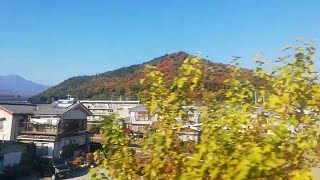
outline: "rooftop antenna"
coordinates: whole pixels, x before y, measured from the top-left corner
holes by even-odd
[[[197,51],[196,52],[197,55],[201,55],[203,52],[199,50]]]

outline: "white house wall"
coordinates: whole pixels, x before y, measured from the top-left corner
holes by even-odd
[[[32,141],[34,140],[20,141],[26,143],[33,142],[35,143],[37,150],[37,154],[39,157],[40,149],[43,147],[47,147],[48,149],[48,156],[60,157],[60,151],[61,151],[63,146],[68,146],[66,145],[74,144],[85,145],[87,141],[87,139],[86,135],[82,135],[84,136],[76,136],[59,139],[54,142],[47,141]]]
[[[61,145],[64,146],[72,144],[77,144],[82,145],[86,144],[86,137],[85,135],[83,136],[77,136],[69,137],[61,139],[61,143],[62,141]]]
[[[63,146],[68,146],[66,145],[74,144],[85,145],[87,141],[87,137],[85,135],[83,136],[76,136],[60,139],[57,141],[55,143],[54,155],[55,157],[59,157],[60,155],[60,151],[61,151]]]
[[[64,114],[63,119],[87,119],[87,115],[84,111],[84,110],[80,108],[76,108],[76,109],[71,110],[68,112]]]
[[[133,108],[138,106],[138,104],[133,104],[135,105],[124,105],[120,108],[115,109],[115,114],[116,112],[119,116],[119,118],[126,118],[130,116],[130,110],[128,109]]]
[[[133,125],[150,125],[154,122],[156,118],[152,116],[151,119],[152,120],[144,121],[139,121],[141,120],[137,121],[136,118],[135,114],[139,112],[137,112],[130,112],[130,123]]]
[[[46,155],[46,154],[39,154],[42,153],[41,148],[43,148],[47,147],[47,154],[49,156],[53,156],[54,150],[54,142],[40,142],[34,141],[36,148],[36,154],[37,156]]]
[[[17,139],[18,133],[18,126],[21,119],[25,118],[25,117],[18,115],[14,115],[11,123],[11,133],[10,140],[15,141]]]
[[[101,110],[101,108],[106,108],[103,110],[110,109],[112,110],[112,112],[106,112],[102,114],[106,115],[110,115],[114,113],[118,114],[118,118],[126,118],[130,116],[129,111],[129,109],[135,107],[139,106],[140,102],[141,101],[80,101],[83,105],[89,109],[95,116],[103,117],[104,116],[99,114],[101,113],[96,113],[95,110]],[[101,120],[101,119],[98,118],[96,119]]]
[[[0,109],[0,118],[4,118],[6,119],[3,123],[3,129],[0,130],[0,140],[13,140],[12,136],[11,138],[11,133],[12,125],[13,115],[7,112],[2,109]]]
[[[182,132],[180,133],[179,134],[179,138],[183,141],[192,141],[199,142],[199,138],[200,134],[199,132]]]
[[[120,119],[121,118],[126,118],[130,116],[129,111],[129,109],[125,107],[124,108],[120,110],[116,110],[115,113],[117,113]]]

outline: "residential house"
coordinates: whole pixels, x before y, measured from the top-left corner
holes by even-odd
[[[111,115],[115,113],[118,114],[119,118],[125,118],[129,117],[129,109],[140,105],[140,101],[118,101],[98,100],[80,100],[79,102],[92,112],[93,116],[89,116],[88,119],[88,123],[91,124],[97,123],[98,125],[104,118],[105,117]]]
[[[176,132],[179,134],[179,138],[184,141],[189,141],[189,140],[197,142],[201,141],[200,140],[201,132],[201,128],[202,124],[200,118],[201,112],[198,107],[194,106],[184,106],[183,108],[185,109],[189,118],[188,120],[184,119],[180,117],[175,118],[177,122],[182,123],[182,127],[179,132]],[[146,128],[153,124],[157,119],[157,117],[155,116],[151,116],[148,112],[146,108],[142,106],[137,106],[139,107],[130,108],[129,110],[130,116],[126,121],[127,127],[135,133],[140,132],[145,132]]]
[[[86,129],[87,120],[87,116],[91,116],[92,114],[89,110],[84,107],[81,103],[75,103],[68,106],[64,103],[58,102],[52,104],[46,105],[39,105],[33,116],[29,118],[24,129],[17,138],[18,141],[28,143],[34,142],[37,148],[37,155],[42,156],[46,155],[58,157],[66,153],[64,152],[70,152],[73,156],[73,151],[77,151],[79,155],[79,150],[86,151],[86,148],[89,142],[88,139],[88,135]]]
[[[0,140],[11,141],[15,141],[17,140],[17,136],[19,135],[21,131],[25,129],[25,125],[24,123],[28,121],[29,116],[32,116],[36,110],[37,107],[35,105],[21,104],[0,104]]]
[[[141,132],[141,133],[145,132],[146,128],[150,126],[152,123],[156,121],[156,117],[149,114],[147,110],[144,106],[136,106],[138,107],[130,108],[129,111],[130,116],[126,121],[127,127],[133,131],[134,132]]]
[[[93,115],[88,109],[78,102],[74,103],[74,99],[69,96],[67,100],[60,100],[51,104],[41,105],[36,105],[6,104],[0,105],[0,123],[3,127],[1,132],[0,130],[0,136],[4,140],[18,141],[25,143],[34,143],[36,146],[36,153],[39,157],[44,155],[57,157],[62,156],[70,156],[79,154],[82,151],[88,150],[89,136],[86,130],[87,128],[87,117]]]
[[[94,133],[92,137],[91,138],[91,142],[100,144],[105,140],[103,136],[104,135],[99,134],[98,129],[99,126],[104,118],[113,114],[117,114],[117,116],[118,120],[123,119],[128,119],[130,115],[129,113],[129,109],[133,107],[139,106],[140,102],[141,101],[121,101],[99,100],[80,100],[79,102],[87,108],[93,115],[87,117],[87,129],[92,133]]]
[[[200,117],[202,112],[198,109],[200,108],[196,106],[183,106],[182,108],[184,109],[187,115],[187,117],[181,118],[182,117],[176,118],[177,122],[182,123],[182,126],[179,132],[177,132],[179,136],[179,138],[183,141],[193,141],[198,142],[200,141],[201,131],[202,133],[201,127],[202,125]],[[173,128],[176,129],[178,128]]]
[[[198,142],[200,141],[201,133],[202,132],[201,129],[202,123],[198,123],[200,124],[187,124],[183,125],[178,133],[179,137],[182,141],[193,141]],[[178,128],[173,128],[176,129]]]

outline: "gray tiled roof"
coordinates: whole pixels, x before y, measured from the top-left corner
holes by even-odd
[[[14,114],[34,114],[34,113],[36,110],[36,106],[32,105],[15,104],[0,104],[0,106],[9,111],[13,113]]]
[[[60,107],[55,103],[51,104],[43,105],[37,105],[38,109],[35,113],[35,115],[61,115],[78,105],[80,104],[78,103],[76,103],[66,108],[64,107]]]
[[[116,120],[117,123],[122,123],[123,120],[125,122],[123,123],[129,124],[130,122],[130,117],[125,117],[127,118],[121,118]]]
[[[138,112],[147,112],[147,109],[143,106],[138,106],[136,107],[128,109],[131,111]]]
[[[41,105],[33,105],[13,104],[0,104],[0,106],[14,114],[21,114],[40,115],[61,115],[74,108],[77,106],[83,106],[85,109],[85,107],[78,102],[70,106],[66,108],[67,107],[59,107],[57,103]],[[91,115],[92,115],[90,111],[86,111]]]

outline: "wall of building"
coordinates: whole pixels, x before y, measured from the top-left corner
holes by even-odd
[[[54,156],[56,157],[60,157],[60,154],[64,146],[73,145],[71,144],[86,145],[87,143],[87,136],[85,135],[81,136],[74,136],[60,139],[57,141],[55,143]]]
[[[78,108],[71,110],[63,115],[63,119],[87,119],[87,115],[82,108],[78,107]]]
[[[20,132],[19,133],[20,128],[19,130],[19,124],[21,124],[21,121],[26,122],[28,121],[28,115],[15,115],[14,113],[12,121],[12,127],[10,139],[11,141],[15,141],[17,140],[17,136],[18,136]],[[26,126],[26,124],[23,124],[23,126]],[[25,127],[23,127],[23,130],[25,130]]]
[[[12,152],[4,154],[3,165],[3,167],[13,166],[15,165],[19,165],[21,160],[22,152]]]
[[[119,118],[126,118],[130,116],[130,110],[128,109],[138,106],[138,104],[135,105],[130,105],[132,106],[125,105],[122,107],[115,110],[115,114],[116,112],[119,116]]]
[[[130,111],[130,115],[128,124],[128,128],[129,128],[135,132],[145,132],[145,131],[152,123],[156,121],[156,117],[154,116],[149,116],[147,112],[134,111]]]
[[[19,165],[19,167],[24,166],[32,167],[32,159],[34,154],[33,149],[33,145],[16,142],[8,141],[9,142],[0,143],[0,171],[1,171],[5,168],[10,166],[11,167],[17,165]]]
[[[67,137],[60,140],[61,141],[61,145],[63,146],[71,144],[74,144],[85,145],[86,141],[86,135],[82,135],[84,136],[79,136]]]
[[[89,121],[93,121],[97,120],[98,121],[103,119],[103,115],[104,116],[110,115],[114,113],[118,114],[118,117],[121,118],[126,118],[130,116],[129,111],[129,109],[140,105],[140,101],[80,101],[83,105],[89,109],[96,117],[97,118],[89,117],[88,119]]]
[[[18,140],[16,139],[19,134],[19,124],[21,120],[23,120],[27,123],[28,115],[21,115],[13,114],[13,115],[6,111],[0,108],[0,119],[5,118],[5,119],[3,122],[3,126],[4,127],[0,128],[0,140],[7,140],[14,141]]]
[[[36,146],[36,155],[39,156],[53,156],[54,152],[55,143],[54,142],[38,141],[34,141],[34,142]]]
[[[0,128],[0,140],[9,140],[14,139],[11,136],[12,123],[13,115],[4,110],[0,108],[0,120],[1,118],[5,118],[5,120],[3,122],[3,126],[4,127]]]
[[[10,140],[15,141],[18,135],[18,129],[19,121],[24,118],[21,116],[14,115],[12,119],[11,126],[12,127],[11,130]]]
[[[129,128],[134,132],[145,132],[147,127],[150,125],[130,125]]]
[[[141,113],[139,112],[130,112],[130,123],[133,125],[150,125],[154,122],[156,118],[152,116],[149,117],[149,120],[141,120],[137,119],[137,116]]]
[[[180,132],[179,134],[179,138],[183,141],[192,141],[199,142],[200,138],[200,132],[194,131],[190,131],[192,132]]]
[[[86,145],[87,141],[87,139],[86,135],[81,135],[83,136],[76,136],[68,137],[60,139],[57,139],[55,142],[42,140],[23,140],[22,142],[28,143],[33,142],[35,143],[36,149],[36,155],[39,156],[49,156],[60,157],[60,154],[62,150],[63,146],[67,146],[72,144],[85,145]]]
[[[35,155],[39,157],[40,156],[52,156],[54,152],[54,140],[52,139],[36,139],[28,138],[24,139],[18,138],[18,142],[29,144],[33,143],[35,146]]]
[[[73,131],[72,129],[76,128],[79,131],[85,131],[87,128],[87,115],[88,115],[86,111],[81,107],[77,107],[79,108],[73,109],[63,115],[63,118],[62,123],[66,123],[69,124],[67,129],[63,130],[66,131]],[[72,125],[69,123],[73,123]],[[71,126],[73,127],[75,128],[71,128]],[[70,128],[69,126],[70,124]]]

